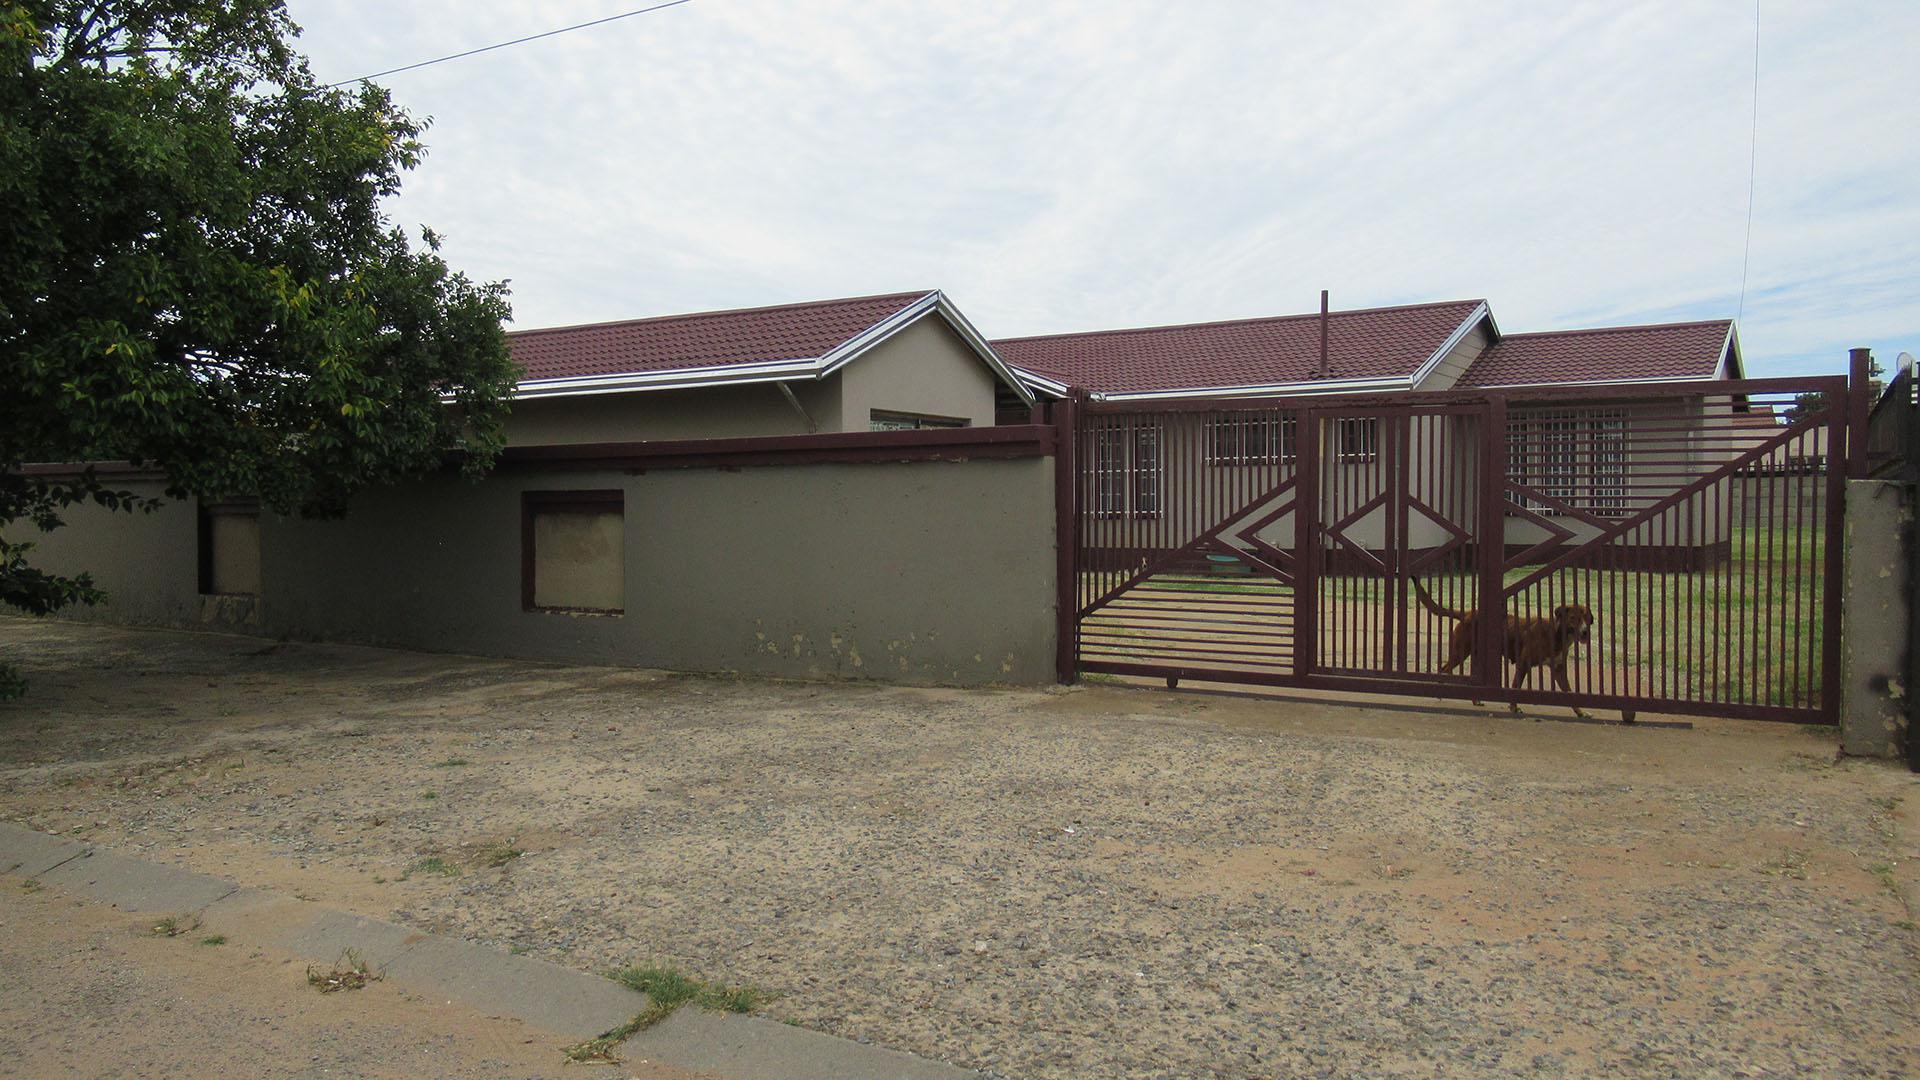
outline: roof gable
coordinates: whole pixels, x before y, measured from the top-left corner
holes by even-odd
[[[1730,319],[1506,335],[1474,361],[1457,385],[1463,387],[1525,386],[1660,380],[1707,380],[1726,374],[1738,375],[1738,348]],[[1723,370],[1723,361],[1733,370]]]
[[[560,396],[825,377],[919,319],[931,315],[940,316],[1000,379],[1030,400],[1027,389],[943,293],[933,290],[510,332],[507,346],[524,374],[514,393],[518,397]]]
[[[1329,371],[1323,378],[1313,375],[1319,362],[1321,317],[1318,313],[1207,323],[994,340],[992,346],[1010,365],[1058,384],[1080,386],[1103,396],[1174,393],[1189,390],[1261,388],[1304,383],[1347,383],[1365,381],[1408,383],[1467,325],[1485,313],[1482,299],[1332,312],[1327,316]]]
[[[925,291],[510,332],[506,337],[512,356],[525,372],[525,381],[766,364],[817,358],[931,294]]]

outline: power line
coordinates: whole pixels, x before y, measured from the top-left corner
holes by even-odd
[[[632,17],[681,5],[691,0],[667,0],[651,6],[565,27],[386,70],[339,82],[328,84],[326,88],[335,88],[467,57]]]
[[[1743,254],[1742,277],[1736,316],[1736,322],[1743,317],[1750,261],[1757,153],[1758,81],[1760,53],[1760,0],[1755,0],[1755,18],[1752,109],[1750,136],[1749,187]]]

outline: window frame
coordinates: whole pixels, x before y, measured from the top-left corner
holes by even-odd
[[[1365,464],[1377,461],[1380,448],[1380,418],[1376,416],[1337,416],[1332,418],[1335,424],[1335,460],[1341,463]],[[1348,437],[1349,433],[1365,433],[1363,438],[1358,439],[1359,447],[1350,450]]]
[[[1164,442],[1161,423],[1154,422],[1092,427],[1090,503],[1094,517],[1102,519],[1154,519],[1161,515],[1161,476],[1164,466],[1161,453]]]
[[[909,430],[938,430],[967,428],[972,426],[971,418],[947,416],[881,409],[869,409],[869,432]],[[889,421],[894,422],[894,426],[880,427],[875,425]]]
[[[215,501],[203,501],[198,504],[196,518],[197,594],[204,597],[232,597],[257,598],[263,585],[261,578],[259,532],[260,504],[257,499],[234,498]],[[215,567],[215,552],[213,520],[217,517],[251,517],[255,523],[255,575],[257,584],[255,592],[221,592],[214,589]]]
[[[1623,407],[1551,407],[1516,409],[1510,413],[1507,428],[1507,481],[1535,489],[1572,509],[1598,518],[1622,518],[1632,512],[1630,410]],[[1563,516],[1565,512],[1522,494],[1516,500],[1527,511],[1545,516]]]
[[[535,520],[540,513],[607,513],[610,508],[619,512],[622,522],[622,536],[624,541],[624,489],[581,489],[577,490],[522,490],[521,495],[521,606],[524,613],[621,615],[625,613],[624,587],[621,607],[615,608],[540,605],[535,602],[537,567],[535,544]]]
[[[1209,416],[1206,422],[1205,463],[1214,467],[1233,467],[1296,463],[1298,451],[1298,420],[1293,414],[1257,413],[1231,413],[1221,416]],[[1261,432],[1263,447],[1257,454],[1250,449],[1253,432]]]

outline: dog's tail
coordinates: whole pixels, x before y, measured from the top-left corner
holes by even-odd
[[[1469,613],[1443,606],[1437,603],[1422,584],[1414,577],[1409,579],[1421,603],[1428,611],[1437,616],[1457,620],[1464,620],[1469,617]]]

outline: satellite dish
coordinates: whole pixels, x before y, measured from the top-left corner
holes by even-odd
[[[1910,352],[1902,351],[1896,358],[1895,367],[1897,371],[1905,371],[1913,369],[1916,364],[1916,357]]]

